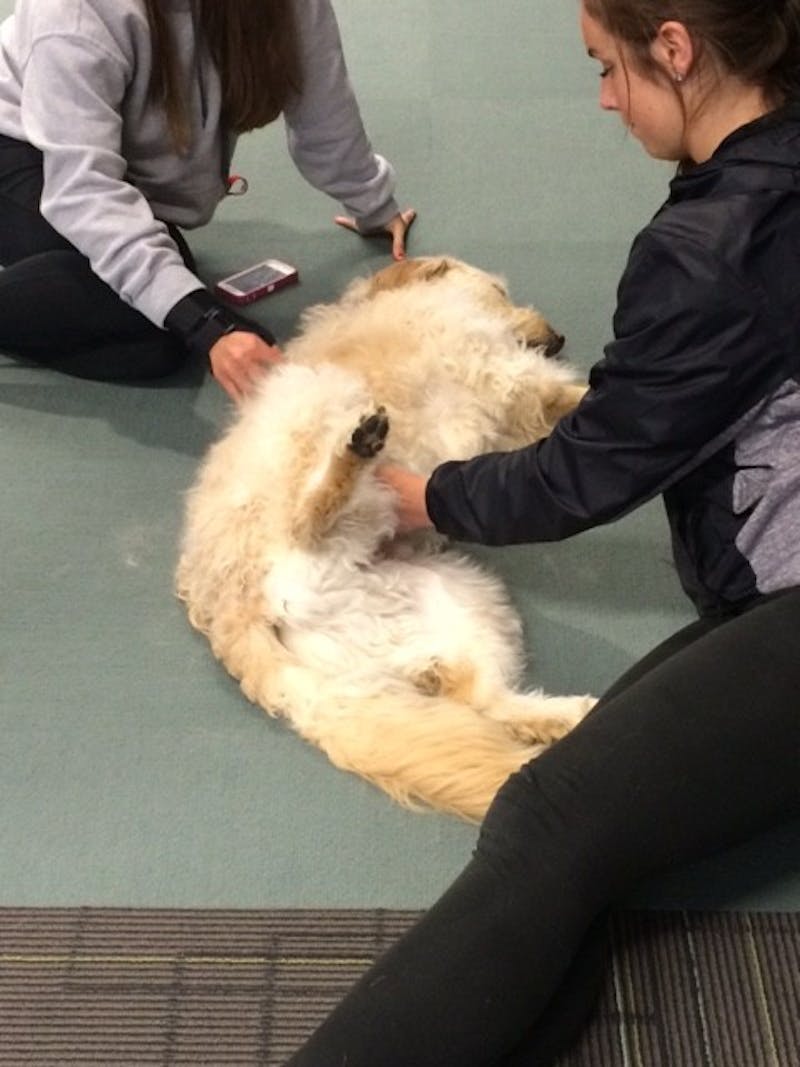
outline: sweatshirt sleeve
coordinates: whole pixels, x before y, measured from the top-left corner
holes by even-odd
[[[734,423],[755,400],[748,378],[763,382],[765,322],[751,291],[698,243],[644,238],[637,240],[620,286],[614,339],[590,374],[590,389],[577,409],[562,419],[548,438],[520,450],[446,463],[435,469],[426,490],[427,509],[437,529],[459,540],[495,544],[555,541],[624,515],[678,481],[731,438]]]
[[[91,36],[68,31],[41,35],[33,42],[24,73],[21,107],[22,124],[27,140],[43,152],[44,184],[40,210],[50,224],[88,258],[94,272],[122,298],[158,326],[178,300],[203,284],[188,270],[164,223],[155,218],[146,199],[126,178],[126,163],[122,153],[122,104],[130,60],[119,52],[105,47]]]
[[[284,111],[289,152],[299,171],[311,185],[340,202],[355,218],[362,233],[380,227],[400,211],[394,197],[395,179],[393,168],[382,156],[374,153],[364,128],[356,98],[350,83],[335,15],[329,0],[295,0],[294,6],[301,48],[304,83],[302,91]]]

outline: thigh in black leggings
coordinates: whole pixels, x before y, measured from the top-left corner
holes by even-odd
[[[39,205],[42,189],[42,156],[29,144],[0,136],[0,263],[4,268],[0,273],[0,349],[77,376],[105,380],[130,380],[160,377],[177,369],[186,358],[182,345],[121,300],[91,269],[86,259],[41,216]],[[188,265],[193,269],[191,254],[178,231],[171,231]]]
[[[536,1022],[545,1016],[592,922],[643,878],[710,854],[800,812],[800,654],[800,589],[763,601],[723,624],[697,623],[667,643],[667,652],[649,657],[648,666],[611,691],[571,734],[511,778],[499,793],[484,822],[473,858],[454,884],[411,931],[373,966],[291,1062],[291,1067],[487,1067],[510,1062],[543,1067],[551,1061],[515,1056],[522,1042],[535,1042]]]

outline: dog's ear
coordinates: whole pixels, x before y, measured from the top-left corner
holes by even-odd
[[[454,262],[447,257],[435,257],[415,260],[418,266],[418,279],[429,280],[440,277],[449,272],[454,266]]]
[[[420,257],[406,259],[392,264],[374,274],[368,283],[367,296],[372,296],[379,292],[403,287],[419,281],[430,280],[441,277],[453,267],[453,261],[446,257]]]

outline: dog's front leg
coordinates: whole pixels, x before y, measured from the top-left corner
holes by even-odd
[[[293,513],[291,535],[295,544],[306,549],[314,548],[329,531],[349,499],[366,462],[370,461],[383,449],[389,428],[389,421],[384,407],[379,407],[375,412],[361,417],[346,446],[341,452],[332,455],[321,476],[311,480],[305,491],[298,494]]]
[[[513,388],[505,413],[504,428],[508,442],[508,447],[519,448],[549,435],[562,417],[572,411],[581,401],[587,390],[587,385],[561,380],[556,376],[550,378],[535,369],[528,375],[523,375]]]

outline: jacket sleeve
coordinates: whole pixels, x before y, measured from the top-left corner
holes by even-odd
[[[289,152],[297,168],[310,184],[340,202],[355,218],[362,233],[380,227],[400,211],[394,197],[395,181],[393,167],[381,156],[374,153],[364,128],[356,98],[349,80],[337,24],[330,0],[295,0],[294,6],[302,54],[303,90],[284,110]]]
[[[555,541],[624,515],[681,479],[733,436],[733,424],[754,402],[754,382],[763,385],[765,337],[769,336],[766,318],[750,289],[699,242],[644,232],[635,243],[619,288],[613,340],[590,375],[590,388],[581,404],[560,422],[548,439],[518,450],[440,465],[427,485],[427,509],[437,529],[455,539],[491,544]]]

